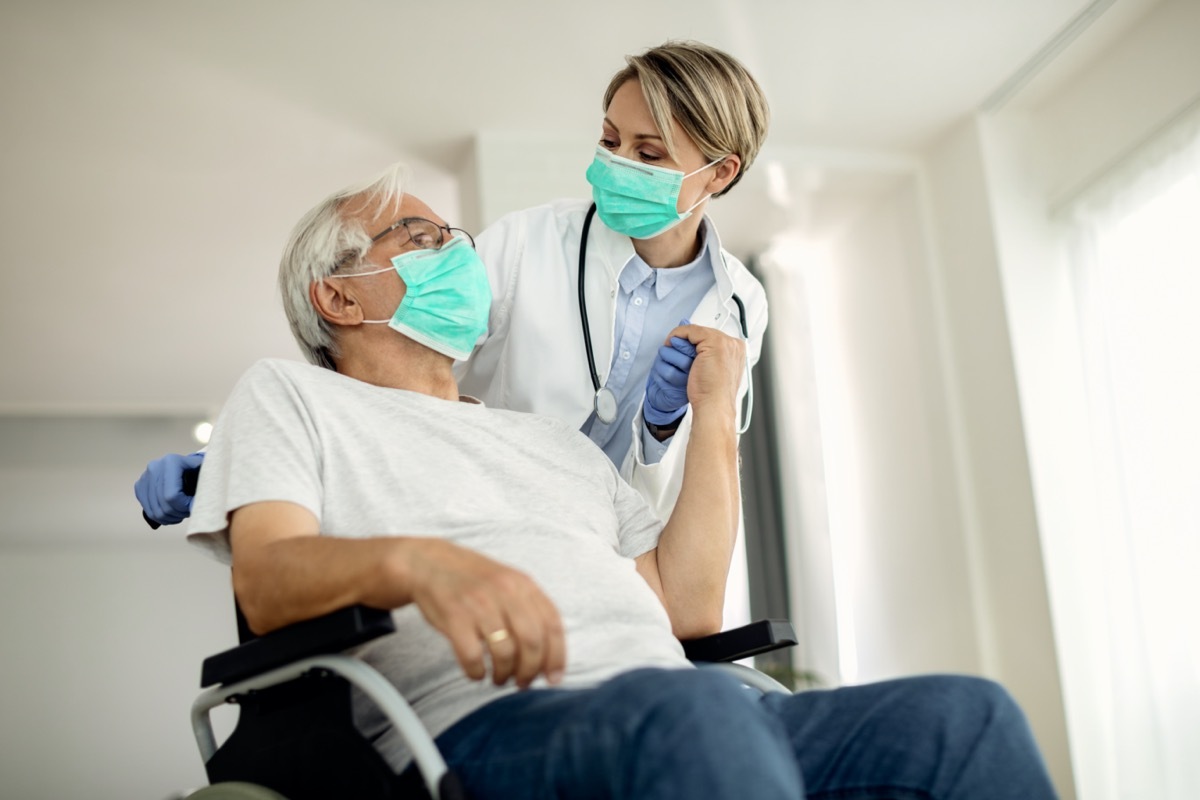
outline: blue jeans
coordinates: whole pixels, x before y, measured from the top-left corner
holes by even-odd
[[[930,798],[974,800],[1054,798],[1054,791],[1023,714],[1005,690],[988,680],[955,676],[918,677],[825,691],[760,695],[719,670],[639,670],[621,675],[591,690],[527,690],[493,702],[453,725],[436,742],[474,800],[536,798],[648,800],[662,798],[772,800],[776,798],[842,800]]]

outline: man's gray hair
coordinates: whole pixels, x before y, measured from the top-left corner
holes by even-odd
[[[278,281],[285,311],[293,334],[308,360],[316,365],[335,370],[334,358],[337,354],[337,344],[331,327],[311,305],[310,285],[331,275],[335,270],[358,268],[371,245],[370,235],[354,215],[374,206],[374,215],[382,215],[387,208],[399,208],[409,171],[403,164],[392,164],[372,181],[353,185],[333,194],[307,213],[296,225],[284,249],[279,268]]]

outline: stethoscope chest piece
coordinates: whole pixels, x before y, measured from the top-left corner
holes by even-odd
[[[595,413],[598,420],[605,424],[611,424],[616,420],[618,411],[618,403],[615,395],[613,391],[607,387],[602,387],[596,391],[594,402]]]

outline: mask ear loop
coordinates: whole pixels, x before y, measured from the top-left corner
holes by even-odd
[[[395,267],[386,267],[367,272],[355,273],[340,275],[332,275],[326,276],[321,280],[334,279],[340,279],[353,278],[373,275],[388,272],[395,271]],[[386,324],[391,322],[391,319],[375,320],[364,320],[360,321],[365,324]]]
[[[723,156],[694,171],[685,175],[681,181],[686,179],[724,161],[729,156]],[[697,207],[708,199],[712,197],[711,193],[702,197],[694,204],[682,213],[681,216],[689,214]]]
[[[395,267],[386,267],[367,272],[355,273],[336,275],[329,275],[321,280],[334,279],[342,279],[360,277],[378,274],[391,271],[394,271]]]
[[[724,161],[729,156],[727,155],[718,158],[701,167],[694,171],[683,176],[681,180],[685,180],[690,177],[711,167]]]

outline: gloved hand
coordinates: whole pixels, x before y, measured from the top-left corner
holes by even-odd
[[[183,474],[185,470],[199,467],[204,459],[204,453],[198,452],[188,455],[169,454],[149,463],[145,471],[136,482],[134,488],[135,494],[147,517],[160,524],[176,524],[187,518],[190,514],[193,498],[183,493]]]
[[[647,423],[664,427],[680,418],[688,405],[687,387],[690,370],[696,355],[696,349],[687,339],[672,336],[669,345],[661,346],[650,370],[647,380],[645,401],[643,405],[643,418]],[[682,320],[681,325],[690,324],[688,320]]]

